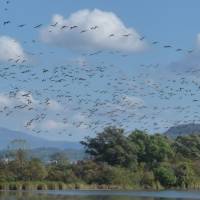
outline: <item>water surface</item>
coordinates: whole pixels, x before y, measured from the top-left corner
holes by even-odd
[[[0,192],[0,200],[185,200],[200,199],[200,192],[195,191],[193,192],[173,191],[151,192],[135,192],[129,191],[131,192],[115,191],[94,191],[96,190],[90,191],[83,191],[72,190],[68,191],[43,191],[37,192],[39,191],[27,192]]]

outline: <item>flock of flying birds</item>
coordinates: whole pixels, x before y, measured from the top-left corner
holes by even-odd
[[[0,80],[2,85],[6,85],[7,90],[4,94],[12,104],[0,105],[0,115],[4,117],[11,117],[16,118],[24,113],[26,117],[23,126],[34,133],[46,133],[51,132],[51,126],[45,130],[44,127],[45,122],[52,118],[60,127],[57,132],[59,134],[64,134],[70,137],[78,130],[84,131],[90,133],[96,132],[107,126],[115,126],[124,128],[126,130],[131,130],[135,128],[146,130],[150,129],[156,131],[166,129],[173,125],[192,122],[200,122],[199,117],[199,111],[200,104],[199,100],[200,80],[194,78],[200,71],[195,68],[186,69],[180,72],[174,70],[171,77],[167,77],[160,64],[141,64],[136,72],[131,73],[113,64],[107,63],[103,61],[90,62],[88,57],[92,56],[101,60],[101,54],[106,53],[114,54],[120,57],[130,56],[118,51],[107,52],[99,50],[95,52],[85,53],[81,55],[86,57],[86,60],[77,60],[73,62],[56,66],[45,67],[33,66],[26,59],[19,57],[16,59],[10,58],[6,63],[0,63]],[[87,34],[88,31],[98,31],[100,25],[96,24],[92,24],[89,29],[83,30],[75,24],[70,26],[66,24],[59,27],[60,31],[66,30],[71,31],[77,31],[81,34]],[[28,26],[34,29],[39,29],[44,25],[41,23],[34,25],[20,23],[16,25],[9,20],[1,22],[0,29],[10,26],[20,29],[24,29]],[[171,49],[177,52],[184,52],[191,55],[196,50],[177,48],[169,45],[160,45],[160,48]],[[57,29],[59,25],[57,22],[49,26],[49,32],[53,31],[56,26]],[[44,52],[34,53],[29,52],[30,56],[43,55]],[[8,12],[10,0],[4,2],[7,6],[3,9]],[[130,33],[124,33],[119,37],[131,37]],[[156,41],[152,41],[152,45],[158,45],[162,42]],[[110,32],[109,38],[116,37],[116,34]],[[38,41],[34,39],[29,42],[34,45]],[[142,36],[140,40],[146,40],[146,37]],[[51,123],[53,129],[56,125]]]

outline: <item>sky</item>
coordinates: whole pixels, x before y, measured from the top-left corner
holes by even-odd
[[[63,140],[78,141],[87,136],[92,136],[107,126],[113,125],[124,128],[128,132],[138,128],[152,133],[163,132],[173,125],[184,123],[199,122],[199,87],[200,39],[199,13],[200,1],[196,0],[153,0],[149,1],[143,0],[100,0],[79,0],[75,1],[69,0],[0,0],[0,122],[0,126],[11,129],[25,132],[54,140]]]

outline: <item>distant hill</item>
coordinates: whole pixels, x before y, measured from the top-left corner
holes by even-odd
[[[84,159],[86,155],[85,154],[83,149],[65,149],[61,150],[56,148],[39,148],[30,150],[28,154],[32,157],[36,157],[40,159],[41,160],[45,161],[49,161],[50,158],[53,154],[58,153],[66,153],[66,154],[68,158],[71,162],[80,160]]]
[[[40,137],[31,135],[26,133],[15,131],[3,128],[0,127],[0,150],[5,149],[7,148],[11,141],[12,141],[16,139],[26,140],[27,144],[27,147],[31,149],[40,148],[48,148],[65,149],[81,149],[82,147],[80,143],[78,142],[60,141],[55,141],[44,139]]]
[[[31,157],[38,158],[43,161],[45,162],[49,161],[52,155],[56,153],[65,153],[70,162],[72,162],[84,159],[86,156],[83,149],[63,149],[63,150],[55,148],[35,148],[37,149],[32,149],[28,150],[28,155],[31,159]],[[7,153],[7,151],[5,150],[0,150],[0,157],[6,157]]]
[[[175,138],[178,136],[183,136],[193,134],[200,134],[200,124],[196,124],[192,123],[190,124],[186,124],[175,126],[172,127],[167,130],[164,134],[168,136],[168,137]]]

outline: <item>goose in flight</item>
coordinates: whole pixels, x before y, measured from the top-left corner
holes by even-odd
[[[172,48],[172,46],[170,45],[165,45],[162,47],[167,48]]]
[[[71,26],[70,28],[71,30],[79,27],[75,25],[76,26]]]
[[[17,26],[21,28],[27,25],[25,24],[21,24],[19,25]]]
[[[132,34],[128,33],[130,34],[125,34],[121,36],[125,37],[128,37]]]
[[[6,25],[12,22],[10,21],[5,21],[4,20],[3,25]]]
[[[57,26],[58,22],[57,21],[56,23],[49,26],[53,27]]]
[[[94,30],[98,28],[98,26],[94,26],[89,29]]]
[[[39,28],[43,25],[41,24],[34,26],[34,28]]]

